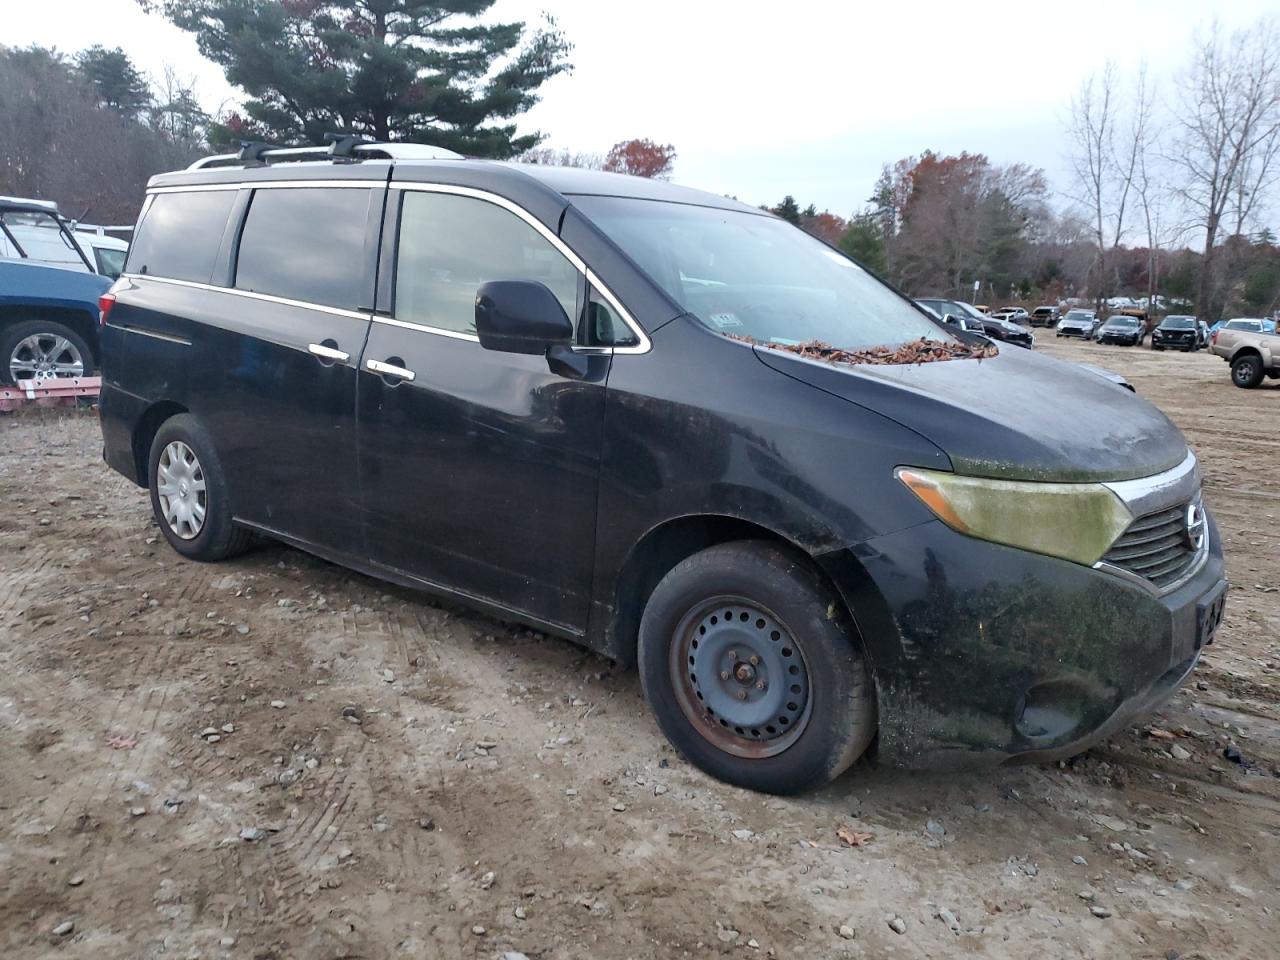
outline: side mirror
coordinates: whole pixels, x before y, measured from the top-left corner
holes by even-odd
[[[948,313],[943,316],[943,322],[948,325],[955,326],[964,326],[954,315]]]
[[[483,283],[477,292],[474,314],[477,334],[482,348],[503,352],[532,355],[544,355],[553,347],[571,345],[573,336],[573,325],[559,301],[546,285],[536,281],[520,280],[502,280]]]

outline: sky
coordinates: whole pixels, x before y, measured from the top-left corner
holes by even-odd
[[[1172,100],[1172,80],[1190,53],[1192,36],[1216,19],[1229,29],[1248,25],[1280,8],[1278,0],[1077,0],[1074,4],[932,0],[881,3],[798,0],[769,4],[747,0],[655,0],[629,6],[592,0],[496,0],[492,17],[537,22],[548,9],[572,43],[574,71],[544,85],[542,102],[518,121],[521,132],[542,131],[548,146],[603,153],[616,141],[643,136],[677,147],[674,181],[755,203],[775,204],[786,194],[846,217],[863,206],[884,163],[924,151],[982,153],[999,163],[1023,162],[1043,169],[1062,204],[1071,190],[1065,133],[1071,97],[1085,77],[1114,59],[1124,73],[1134,74],[1143,60],[1162,94]],[[144,71],[159,77],[167,65],[196,80],[198,93],[207,108],[233,107],[241,95],[227,84],[219,68],[201,57],[192,38],[131,0],[0,0],[0,42],[10,45],[43,44],[71,52],[96,43],[122,47]]]

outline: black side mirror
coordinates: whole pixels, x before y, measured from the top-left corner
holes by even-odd
[[[948,325],[955,326],[962,326],[959,320],[952,314],[948,313],[943,316],[943,322]]]
[[[536,281],[520,280],[502,280],[483,283],[477,293],[474,312],[476,329],[481,346],[486,349],[519,354],[542,355],[554,347],[571,345],[573,336],[573,325],[559,301],[546,285]]]

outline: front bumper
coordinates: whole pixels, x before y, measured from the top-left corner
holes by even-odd
[[[880,756],[890,762],[906,765],[972,766],[1072,756],[1156,708],[1178,689],[1200,657],[1200,602],[1224,587],[1221,543],[1215,526],[1209,517],[1207,556],[1195,575],[1164,597],[1108,572],[963,536],[936,520],[870,541],[823,561],[854,612],[875,674],[880,706]]]
[[[1056,332],[1063,336],[1073,336],[1088,339],[1092,336],[1092,330],[1087,328],[1069,327],[1059,327]]]

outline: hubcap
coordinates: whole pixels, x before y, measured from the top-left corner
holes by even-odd
[[[54,333],[35,333],[16,343],[9,360],[10,377],[16,382],[26,381],[38,384],[55,377],[79,377],[84,375],[84,362],[79,350],[69,339]]]
[[[164,448],[157,466],[156,487],[162,514],[170,529],[183,540],[190,540],[199,535],[205,521],[207,502],[205,479],[201,465],[190,447],[181,441],[173,441]]]
[[[811,712],[810,684],[804,654],[785,625],[761,606],[736,597],[717,597],[695,607],[681,620],[671,647],[670,676],[681,709],[700,734],[720,749],[738,756],[756,758],[776,755],[791,746],[805,729]]]

